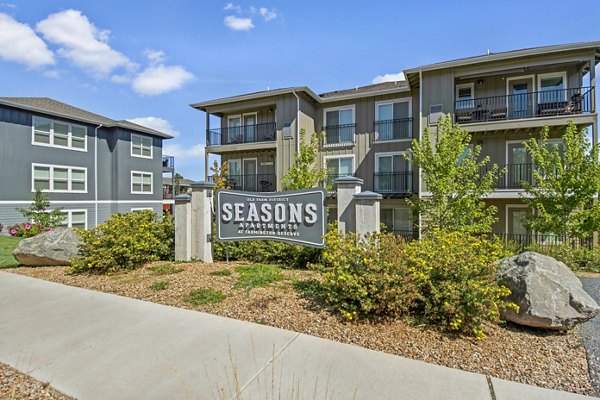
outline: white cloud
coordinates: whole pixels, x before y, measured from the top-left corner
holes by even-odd
[[[133,90],[141,95],[154,96],[170,92],[179,89],[185,84],[193,80],[195,76],[182,67],[178,66],[152,65],[136,76],[132,83]]]
[[[227,3],[224,8],[225,11],[234,11],[238,13],[241,13],[242,9],[241,10],[241,6],[233,4],[234,3]]]
[[[159,50],[150,49],[145,51],[144,54],[148,59],[150,63],[150,64],[155,65],[161,63],[165,60],[166,56],[164,52]]]
[[[55,79],[59,79],[61,76],[61,72],[57,70],[48,70],[43,72],[43,75],[49,78]]]
[[[18,22],[8,15],[0,12],[0,52],[0,58],[5,60],[19,63],[24,65],[28,68],[38,68],[43,66],[56,64],[52,53],[47,47],[44,41],[38,37],[29,25]]]
[[[398,72],[400,73],[390,74],[390,73],[382,75],[377,76],[372,80],[372,84],[375,84],[387,82],[391,82],[404,81],[405,79],[403,72]]]
[[[235,31],[247,31],[255,27],[251,18],[241,18],[231,15],[224,18],[224,22],[227,27]]]
[[[108,44],[110,31],[97,29],[79,10],[70,9],[50,15],[44,20],[39,22],[36,27],[46,40],[60,46],[58,53],[97,78],[106,78],[114,70],[118,68],[124,68],[130,72],[138,67],[123,54],[111,48]]]
[[[273,9],[269,10],[269,9],[265,7],[261,7],[259,11],[260,11],[261,16],[263,17],[265,21],[270,21],[276,18],[277,18],[278,15],[275,9]]]
[[[203,159],[205,154],[204,151],[204,145],[198,144],[191,146],[184,146],[177,144],[167,143],[163,145],[163,154],[168,155],[173,155],[176,159],[181,158],[191,158],[200,157]]]
[[[1,6],[9,8],[15,9],[18,7],[14,4],[12,3],[0,3],[0,7]]]
[[[179,136],[180,134],[170,122],[166,120],[159,117],[150,116],[146,117],[141,117],[129,119],[127,120],[139,125],[143,126],[162,132],[167,133],[175,137]]]

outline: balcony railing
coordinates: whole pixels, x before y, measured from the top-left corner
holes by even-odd
[[[227,186],[232,190],[237,190],[255,192],[271,192],[276,191],[277,187],[276,174],[244,174],[242,175],[229,175],[227,179]],[[214,181],[213,177],[209,177],[210,182]]]
[[[275,122],[257,124],[220,128],[207,130],[207,144],[210,146],[234,144],[265,142],[275,141],[276,137],[276,126]]]
[[[496,189],[522,189],[523,182],[526,182],[532,185],[534,184],[533,175],[534,165],[531,163],[521,163],[519,164],[503,164],[499,165],[499,171],[498,178],[493,187]],[[485,167],[480,171],[481,175],[487,172],[489,168]]]
[[[355,140],[355,132],[356,124],[351,124],[337,125],[325,126],[323,129],[326,133],[324,140],[324,144],[329,146],[353,144]]]
[[[413,193],[413,171],[405,171],[403,172],[380,172],[374,173],[374,191],[383,194],[408,194]]]
[[[174,156],[164,155],[162,157],[162,162],[163,170],[174,170]]]
[[[454,109],[455,121],[460,124],[504,120],[508,120],[565,115],[572,115],[593,113],[592,101],[594,94],[594,87],[582,87],[568,89],[533,92],[519,94],[460,100],[456,101]]]
[[[407,139],[412,139],[412,118],[404,118],[402,119],[397,119],[377,121],[374,122],[375,141],[389,141]]]
[[[594,243],[592,237],[582,238],[571,238],[564,235],[546,234],[535,234],[531,233],[523,234],[499,233],[492,233],[487,236],[492,238],[492,236],[500,238],[504,243],[516,246],[519,251],[524,251],[530,248],[546,248],[554,246],[562,246],[566,245],[572,248],[583,248],[592,249]]]
[[[349,176],[355,176],[355,174],[353,173],[342,173],[340,174],[327,174],[327,177],[325,183],[324,181],[324,186],[330,194],[337,191],[337,185],[334,183],[337,178]]]

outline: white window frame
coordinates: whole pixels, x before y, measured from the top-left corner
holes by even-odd
[[[87,193],[87,182],[88,184],[87,167],[80,167],[60,165],[41,164],[37,163],[32,163],[31,172],[31,192],[34,193],[36,192],[35,185],[35,167],[49,168],[49,189],[43,189],[42,192],[53,193]],[[54,168],[64,169],[68,170],[67,174],[68,190],[54,190]],[[80,170],[84,172],[85,179],[84,180],[84,190],[72,190],[72,170]]]
[[[34,116],[32,117],[31,140],[31,144],[35,146],[49,147],[54,148],[77,151],[82,152],[87,152],[87,139],[88,129],[86,126],[59,121],[44,117]],[[47,120],[50,124],[49,143],[36,142],[35,137],[35,119]],[[68,142],[67,146],[58,145],[54,144],[54,124],[56,123],[68,126],[68,134],[67,138]],[[84,129],[85,133],[83,140],[84,148],[72,147],[72,133],[73,127],[81,128]]]
[[[355,155],[353,154],[349,154],[345,155],[336,155],[324,156],[323,159],[324,168],[327,173],[327,162],[332,159],[340,159],[351,158],[352,160],[352,174],[355,174],[356,172]],[[339,163],[338,166],[339,168]]]
[[[505,165],[509,165],[508,160],[509,152],[508,154],[509,145],[512,144],[519,144],[523,145],[529,141],[525,139],[523,140],[506,140],[505,143]]]
[[[471,91],[471,98],[470,103],[467,103],[468,100],[461,100],[464,101],[464,105],[461,104],[461,107],[457,107],[457,109],[467,109],[474,108],[475,106],[475,99],[474,82],[469,83],[459,84],[455,86],[455,102],[461,101],[459,98],[459,91],[460,89],[469,88]]]
[[[509,220],[508,215],[509,217],[509,209],[523,209],[527,210],[528,206],[525,204],[506,204],[505,207],[505,233],[506,235],[513,234],[508,232]],[[532,234],[533,236],[533,231]]]
[[[153,154],[154,156],[153,149],[153,139],[151,136],[141,135],[133,133],[131,133],[130,140],[130,154],[132,157],[148,159],[153,159]],[[134,137],[138,137],[142,139],[142,143],[140,149],[140,154],[134,154],[134,148],[133,141]],[[150,140],[150,156],[144,156],[143,153],[144,146],[143,142],[145,138]]]
[[[400,205],[389,205],[381,207],[381,210],[385,210],[389,209],[393,210],[393,217],[394,223],[396,219],[395,210],[400,209],[406,210],[410,213],[408,214],[411,215],[411,208],[407,205],[402,204]],[[409,218],[410,225],[410,229],[409,232],[414,234],[415,230],[414,228],[415,222],[414,218]]]
[[[350,110],[352,111],[352,120],[351,124],[356,124],[356,114],[355,110],[356,108],[355,104],[350,104],[352,105],[348,105],[326,108],[323,109],[323,127],[328,127],[327,120],[327,112],[335,111]],[[351,142],[344,142],[327,144],[325,135],[324,142],[324,146],[333,147],[346,146],[350,145],[354,145],[356,140],[355,136],[357,131],[355,129],[355,133],[352,138]]]
[[[76,213],[83,212],[84,214],[84,229],[87,230],[88,228],[88,211],[85,209],[63,209],[62,212],[67,215],[65,215],[65,219],[61,225],[62,226],[67,226],[68,228],[72,228],[72,213]]]
[[[379,118],[379,106],[391,104],[393,107],[393,104],[407,102],[408,104],[408,115],[407,119],[412,119],[412,97],[408,97],[406,98],[392,100],[376,101],[375,104],[375,122],[381,122]],[[375,143],[381,143],[386,142],[384,143],[402,142],[411,141],[411,138],[390,140],[379,141],[378,137],[378,133],[376,130],[375,135]]]
[[[409,152],[410,151],[406,150],[405,151],[383,152],[381,152],[375,153],[375,173],[379,173],[379,164],[378,159],[382,157],[386,157],[398,155],[403,155],[409,153]],[[405,172],[412,172],[412,164],[410,161],[408,164],[409,169]]]
[[[562,77],[563,81],[563,101],[567,101],[567,91],[568,87],[567,76],[567,71],[558,71],[560,72],[555,72],[540,74],[537,75],[537,82],[536,82],[538,90],[538,96],[537,100],[539,104],[542,93],[541,89],[542,88],[541,83],[542,79],[547,78]]]
[[[136,171],[132,170],[130,176],[130,186],[131,194],[138,194],[149,195],[154,194],[153,189],[154,188],[153,181],[153,174],[152,172],[144,171]],[[151,186],[150,191],[151,192],[138,191],[134,191],[133,188],[133,183],[134,185],[133,178],[134,174],[149,175],[150,175]],[[142,186],[143,188],[143,183]]]

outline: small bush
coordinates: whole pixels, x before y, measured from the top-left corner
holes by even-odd
[[[226,297],[222,292],[211,288],[203,288],[192,291],[188,296],[188,302],[194,305],[216,304],[224,300]]]
[[[149,209],[122,214],[114,214],[104,223],[89,231],[78,230],[82,242],[79,256],[71,260],[72,265],[70,269],[71,273],[104,273],[127,269],[134,269],[147,262],[162,260],[172,260],[174,256],[174,227],[172,217],[167,215],[161,218]]]
[[[236,270],[240,275],[235,286],[237,288],[243,288],[247,290],[258,287],[267,287],[270,283],[281,280],[284,278],[281,274],[281,268],[272,265],[260,264],[255,264],[247,266],[237,267]]]
[[[169,264],[160,264],[162,265],[153,266],[148,268],[150,271],[150,275],[153,276],[157,276],[173,274],[178,273],[183,271],[183,269]]]
[[[485,338],[481,324],[486,320],[497,321],[499,317],[499,307],[514,306],[503,301],[511,293],[507,288],[497,285],[495,280],[496,262],[506,255],[503,244],[499,241],[491,241],[463,233],[438,231],[420,240],[408,244],[403,252],[412,283],[416,286],[419,294],[417,301],[413,305],[413,311],[423,316],[426,321],[457,331],[474,334],[478,338]]]
[[[231,270],[227,269],[222,269],[220,270],[214,271],[209,273],[209,275],[216,276],[231,276],[232,274]]]
[[[571,270],[576,271],[591,272],[600,273],[600,248],[590,249],[583,247],[573,247],[567,244],[545,245],[532,244],[526,250],[537,252],[554,258],[566,264]]]
[[[157,291],[165,290],[167,289],[169,285],[169,281],[155,281],[150,285],[150,289]]]
[[[49,228],[42,226],[39,222],[33,223],[26,222],[20,224],[9,226],[8,229],[9,235],[15,237],[28,238],[36,236],[41,233],[53,230],[53,228]]]

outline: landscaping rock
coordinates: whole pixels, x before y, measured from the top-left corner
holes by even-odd
[[[22,264],[26,266],[66,266],[70,265],[70,259],[78,255],[80,240],[76,233],[70,229],[66,228],[59,228],[51,231],[46,232],[31,238],[23,239],[17,246],[13,252],[14,257]]]
[[[566,330],[599,314],[600,308],[596,302],[585,292],[579,279],[564,263],[558,261],[551,257],[533,252],[525,252],[519,255],[501,260],[496,276],[498,283],[508,287],[512,293],[508,299],[519,306],[519,312],[508,309],[502,311],[501,315],[503,319],[522,325],[539,328],[555,330]]]

